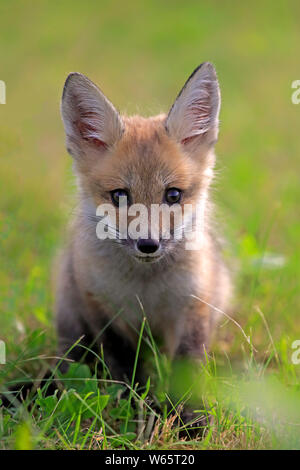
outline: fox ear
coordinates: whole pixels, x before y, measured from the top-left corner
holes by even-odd
[[[64,87],[61,105],[61,112],[65,130],[66,136],[67,149],[72,156],[77,157],[89,151],[94,150],[103,151],[111,146],[122,136],[123,130],[123,124],[120,115],[114,107],[94,83],[90,81],[87,77],[79,73],[71,73],[67,78]]]
[[[217,138],[218,130],[218,120],[220,105],[220,94],[218,82],[215,70],[212,64],[207,62],[200,65],[191,75],[180,92],[173,105],[166,119],[166,129],[169,135],[185,146],[193,143],[195,145],[203,143],[210,145],[214,143]]]

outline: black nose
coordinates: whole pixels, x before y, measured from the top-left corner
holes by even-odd
[[[144,239],[140,238],[137,242],[137,246],[138,250],[145,254],[149,254],[153,253],[157,251],[159,247],[159,242],[155,240],[151,239]]]

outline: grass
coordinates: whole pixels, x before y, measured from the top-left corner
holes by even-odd
[[[0,105],[0,172],[1,190],[0,213],[0,339],[6,341],[7,365],[0,365],[0,385],[1,391],[14,381],[36,378],[37,391],[22,404],[8,410],[0,406],[0,448],[134,448],[200,448],[299,448],[300,399],[299,390],[300,366],[292,364],[292,342],[300,338],[299,295],[300,256],[299,185],[299,107],[291,102],[291,83],[300,77],[295,44],[299,43],[299,1],[259,1],[249,5],[238,2],[127,2],[85,2],[1,1],[0,79],[5,81],[7,90],[6,105]],[[154,377],[145,389],[137,388],[133,374],[128,394],[125,384],[102,382],[82,366],[77,371],[77,381],[64,377],[65,390],[62,395],[45,397],[45,385],[38,380],[52,362],[56,347],[52,316],[51,266],[64,234],[64,227],[74,204],[74,187],[70,159],[63,148],[64,137],[59,115],[59,102],[64,80],[68,72],[76,70],[90,76],[122,111],[148,115],[167,110],[190,72],[203,60],[211,60],[217,68],[223,97],[220,139],[217,145],[218,174],[213,195],[218,207],[218,217],[229,242],[226,253],[235,274],[236,294],[232,314],[250,338],[250,346],[236,324],[224,319],[218,329],[212,355],[201,373],[202,382],[195,388],[204,396],[207,412],[214,416],[214,421],[203,440],[181,439],[172,417],[165,412],[166,397],[165,370],[169,370],[166,360],[154,350]],[[175,388],[183,381],[176,378],[188,373],[189,368],[177,365],[170,380]],[[145,327],[145,336],[152,345],[150,333]],[[157,405],[162,408],[157,417]]]

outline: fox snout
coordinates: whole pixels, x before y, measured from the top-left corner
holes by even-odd
[[[163,257],[162,250],[161,241],[150,238],[140,238],[135,242],[135,247],[136,253],[134,257],[138,262],[142,262],[153,263],[158,261]]]
[[[148,239],[139,238],[137,241],[136,245],[137,251],[145,255],[148,255],[156,253],[160,248],[160,242],[156,240],[150,238]]]

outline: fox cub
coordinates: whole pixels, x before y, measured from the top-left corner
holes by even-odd
[[[219,311],[227,308],[231,290],[229,276],[221,257],[219,244],[212,227],[209,191],[215,161],[214,146],[217,139],[220,102],[220,92],[214,67],[209,63],[203,63],[191,75],[177,97],[168,114],[148,118],[122,116],[96,85],[80,73],[71,73],[67,78],[63,92],[61,110],[66,136],[67,149],[73,158],[79,196],[78,211],[71,225],[69,239],[61,257],[57,276],[56,311],[59,355],[78,361],[87,350],[80,345],[103,347],[104,357],[113,378],[119,380],[130,379],[142,320],[145,315],[154,337],[159,337],[163,352],[171,358],[201,359],[208,349]],[[164,224],[161,211],[156,224],[150,216],[151,207],[163,207],[170,210],[169,224]],[[136,205],[148,211],[138,224],[131,208]],[[99,208],[112,208],[116,214],[105,217]],[[183,212],[179,222],[175,212],[175,207]],[[121,213],[128,218],[121,229]],[[201,209],[197,218],[197,207]],[[130,223],[135,230],[129,230]]]

